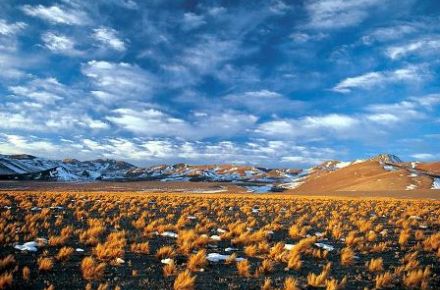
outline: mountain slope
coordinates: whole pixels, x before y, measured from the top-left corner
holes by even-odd
[[[414,168],[410,164],[402,162],[398,157],[392,155],[382,154],[366,160],[360,160],[337,167],[339,163],[333,160],[336,164],[327,162],[319,166],[313,168],[303,182],[292,190],[298,192],[314,192],[337,191],[400,190],[425,189],[431,189],[434,184],[436,176],[419,166]]]

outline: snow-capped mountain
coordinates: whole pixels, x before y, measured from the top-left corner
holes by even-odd
[[[125,178],[125,173],[130,169],[135,167],[135,166],[125,162],[108,159],[99,159],[91,161],[86,161],[82,162],[74,159],[58,160],[51,160],[28,155],[0,155],[0,177],[3,179],[28,179],[43,180],[64,181],[109,179],[109,180]]]
[[[425,163],[419,162],[404,162],[395,155],[381,154],[368,159],[345,162],[334,160],[324,162],[316,166],[306,169],[288,169],[278,168],[272,169],[250,166],[225,164],[221,165],[190,165],[182,163],[171,165],[160,165],[144,168],[135,166],[126,162],[109,159],[100,159],[89,161],[81,161],[73,159],[57,160],[52,160],[26,155],[0,155],[0,179],[21,179],[59,181],[125,180],[195,181],[215,181],[245,183],[250,186],[248,190],[257,191],[251,184],[262,184],[270,190],[280,191],[289,190],[304,192],[314,191],[357,190],[395,190],[436,189],[440,188],[440,162]]]

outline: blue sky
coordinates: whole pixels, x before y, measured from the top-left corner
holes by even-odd
[[[395,153],[403,160],[440,160],[440,5],[438,1],[393,0],[251,1],[161,1],[111,0],[10,1],[0,2],[0,153],[27,153],[50,158],[72,157],[80,159],[109,158],[123,159],[139,165],[180,162],[195,163],[244,163],[275,167],[304,167],[329,159],[352,160],[386,152]]]

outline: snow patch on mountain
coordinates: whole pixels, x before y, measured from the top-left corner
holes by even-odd
[[[432,189],[440,189],[440,178],[438,177],[437,177],[433,179]]]

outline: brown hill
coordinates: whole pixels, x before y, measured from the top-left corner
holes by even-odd
[[[367,191],[398,190],[431,189],[433,185],[434,177],[431,173],[436,170],[439,163],[431,164],[419,164],[414,168],[409,164],[404,163],[396,159],[382,158],[385,157],[380,155],[371,159],[364,161],[358,161],[347,164],[339,165],[337,161],[330,161],[313,168],[310,172],[296,188],[288,190],[291,192],[301,192],[305,193],[310,192],[349,191]]]

